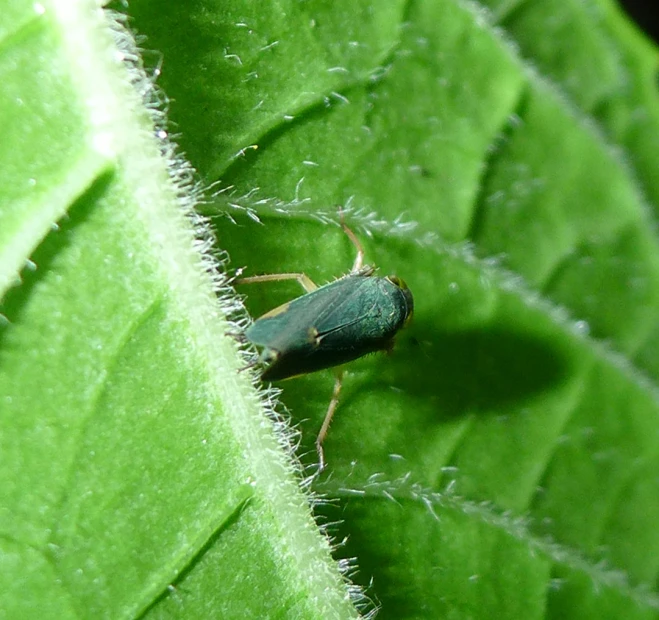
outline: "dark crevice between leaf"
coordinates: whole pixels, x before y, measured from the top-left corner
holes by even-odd
[[[295,117],[292,121],[281,122],[281,115],[272,116],[278,120],[272,126],[264,128],[259,135],[251,135],[247,141],[251,144],[258,144],[258,149],[246,149],[222,170],[217,173],[222,180],[221,187],[230,186],[235,176],[239,176],[251,167],[260,153],[290,129],[309,120],[313,121],[321,116],[331,107],[334,93],[338,93],[347,97],[353,92],[366,88],[367,93],[372,91],[386,76],[389,68],[395,61],[401,42],[400,39],[392,42],[390,48],[382,54],[381,58],[376,60],[372,68],[364,72],[359,76],[346,79],[344,83],[334,87],[326,92],[316,94],[313,101],[305,103],[298,109],[287,109],[286,113]],[[409,21],[413,6],[413,0],[406,0],[401,12],[399,28],[403,28]],[[333,105],[343,105],[342,101]]]
[[[364,90],[368,96],[381,86],[388,73],[388,69],[395,63],[400,46],[400,40],[397,40],[371,70],[356,78],[346,80],[344,84],[338,88],[334,88],[331,92],[319,93],[314,101],[306,104],[298,110],[287,111],[296,118],[285,123],[278,120],[275,125],[262,131],[260,135],[250,137],[249,141],[254,144],[258,144],[258,149],[249,148],[241,152],[240,157],[235,158],[224,170],[219,172],[222,180],[218,189],[230,187],[237,177],[244,177],[249,169],[254,165],[261,153],[266,151],[268,147],[292,129],[304,123],[318,121],[332,105],[343,105],[343,101],[331,104],[333,92],[337,92],[348,99],[351,93]],[[400,29],[406,26],[413,8],[413,0],[407,0],[401,12],[401,20]],[[369,126],[369,110],[364,117],[364,125]]]
[[[284,123],[279,122],[271,128],[266,130],[259,136],[252,136],[251,140],[254,144],[258,144],[258,149],[249,148],[244,150],[239,157],[234,159],[220,174],[222,179],[218,189],[227,188],[234,184],[235,178],[247,177],[249,169],[254,166],[261,153],[266,151],[270,145],[274,144],[286,133],[304,123],[319,121],[333,104],[327,104],[331,99],[331,92],[326,96],[306,106],[295,114],[295,119]],[[353,92],[365,89],[362,81],[355,80],[347,85],[338,92],[347,97]],[[379,84],[381,80],[372,80],[373,86]],[[345,105],[342,101],[335,105]]]
[[[221,535],[233,525],[237,523],[240,517],[246,509],[252,498],[251,494],[239,501],[231,513],[217,525],[205,542],[204,542],[181,569],[178,573],[177,579],[172,582],[163,585],[160,593],[140,612],[136,616],[137,620],[147,617],[152,610],[159,604],[167,598],[176,596],[185,593],[185,588],[177,588],[203,559],[205,555],[215,544]]]
[[[296,114],[294,119],[285,123],[278,122],[272,127],[264,131],[258,136],[253,136],[249,139],[253,144],[258,144],[258,148],[248,148],[241,152],[240,156],[235,158],[224,170],[219,172],[221,182],[217,189],[221,190],[232,186],[237,178],[247,174],[248,170],[253,167],[262,152],[266,151],[270,145],[276,142],[291,129],[309,120],[313,120],[322,116],[326,107],[323,103],[317,102],[303,111]]]
[[[404,25],[409,23],[412,21],[410,17],[414,8],[414,4],[416,3],[416,0],[406,0],[401,12],[401,25],[405,26]]]
[[[486,4],[486,6],[496,18],[496,24],[501,28],[505,30],[509,35],[513,34],[509,26],[509,24],[517,19],[520,14],[529,9],[533,10],[534,6],[534,3],[527,0],[520,0],[514,3],[509,3],[505,10],[494,13],[489,5]]]
[[[212,182],[215,191],[225,189],[231,186],[235,177],[239,177],[251,168],[261,153],[292,129],[308,121],[313,121],[319,119],[334,105],[345,105],[345,101],[336,100],[335,93],[346,96],[355,90],[363,88],[364,84],[362,79],[355,79],[346,82],[344,86],[323,94],[319,94],[313,101],[305,103],[298,109],[287,109],[286,114],[295,117],[290,120],[282,121],[280,116],[273,115],[274,123],[265,123],[258,133],[250,135],[245,141],[249,145],[240,150],[238,154],[228,160],[224,168],[214,169],[212,175],[221,181],[217,186]]]
[[[530,101],[531,93],[528,88],[522,88],[517,101],[494,140],[486,149],[483,159],[483,165],[478,185],[478,191],[475,197],[472,220],[466,237],[475,243],[477,248],[478,240],[483,230],[485,215],[488,208],[488,191],[490,179],[494,173],[495,166],[501,158],[506,158],[505,147],[515,133],[523,126],[524,120]]]
[[[5,317],[0,323],[0,350],[6,346],[4,341],[13,324],[21,322],[22,315],[33,296],[34,289],[52,269],[60,254],[71,246],[76,236],[76,229],[87,221],[98,202],[105,194],[114,177],[113,172],[109,170],[95,179],[93,184],[74,202],[57,224],[57,228],[52,230],[43,240],[31,255],[30,260],[35,267],[26,266],[21,271],[19,284],[8,290],[0,301],[0,317]]]
[[[261,153],[266,151],[268,147],[292,129],[304,123],[318,121],[334,105],[344,105],[343,101],[331,104],[333,92],[337,92],[347,98],[354,92],[365,90],[366,94],[372,94],[384,81],[390,67],[394,64],[400,45],[399,39],[372,69],[361,76],[346,81],[340,88],[336,88],[329,92],[318,94],[315,101],[307,104],[298,110],[288,111],[296,117],[288,122],[278,121],[273,127],[264,130],[259,136],[252,136],[249,141],[258,145],[258,149],[246,149],[221,172],[222,181],[220,187],[225,188],[232,185],[235,178],[243,176],[254,164]],[[412,9],[413,0],[408,0],[401,12],[401,29],[407,22]],[[365,118],[365,123],[368,127],[368,113]]]

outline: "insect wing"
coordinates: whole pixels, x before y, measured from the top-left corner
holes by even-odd
[[[280,306],[262,316],[246,330],[245,335],[254,344],[272,349],[282,354],[293,349],[303,349],[314,340],[311,336],[314,330],[318,330],[318,325],[325,322],[325,317],[334,314],[352,295],[360,283],[355,281],[363,278],[348,277],[329,284]]]
[[[401,290],[385,278],[372,277],[362,280],[342,304],[330,309],[318,322],[318,338],[319,348],[326,352],[354,350],[360,351],[359,355],[384,348],[403,324],[407,315],[407,310]]]

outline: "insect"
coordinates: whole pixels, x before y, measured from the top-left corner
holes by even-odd
[[[261,350],[259,360],[263,367],[262,379],[269,381],[280,380],[338,366],[331,400],[316,441],[320,473],[325,467],[323,444],[338,403],[344,375],[342,365],[372,352],[392,350],[396,333],[410,320],[413,312],[413,296],[404,281],[396,276],[379,277],[375,275],[375,268],[363,265],[364,251],[360,241],[343,220],[343,214],[340,210],[342,228],[356,249],[356,257],[350,273],[318,288],[304,273],[267,274],[242,278],[236,281],[243,284],[297,279],[304,290],[304,294],[264,314],[245,330],[244,337]]]

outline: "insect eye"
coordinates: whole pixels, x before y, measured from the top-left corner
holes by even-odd
[[[408,290],[408,286],[406,285],[405,281],[397,276],[393,275],[389,275],[391,276],[387,276],[387,279],[395,285],[403,290]]]

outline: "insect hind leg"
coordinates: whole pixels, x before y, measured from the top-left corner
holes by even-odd
[[[320,473],[325,469],[326,463],[324,458],[323,443],[326,437],[336,409],[339,402],[339,396],[342,386],[344,371],[340,370],[337,374],[331,400],[322,425],[316,440],[316,448],[319,460],[318,474]]]
[[[281,273],[279,274],[268,274],[246,277],[237,279],[235,283],[242,284],[246,284],[277,281],[292,280],[297,280],[306,293],[310,293],[318,288],[316,284],[304,273]]]

